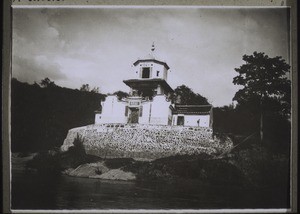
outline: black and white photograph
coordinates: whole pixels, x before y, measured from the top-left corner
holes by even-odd
[[[35,6],[13,5],[11,12],[11,46],[10,113],[11,117],[10,150],[10,208],[14,211],[57,211],[62,210],[94,212],[131,210],[150,212],[154,210],[188,212],[243,209],[287,212],[291,207],[291,175],[292,97],[291,12],[289,7],[161,6]]]

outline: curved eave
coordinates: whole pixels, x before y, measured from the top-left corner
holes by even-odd
[[[145,84],[155,84],[155,83],[159,84],[165,89],[169,92],[173,92],[173,89],[171,87],[165,80],[161,79],[130,79],[128,80],[123,80],[123,81],[126,85],[130,87],[134,87],[138,84],[144,83]]]
[[[173,114],[177,114],[194,115],[209,115],[211,114],[212,106],[210,105],[175,105],[175,107],[173,111]]]
[[[168,71],[170,67],[167,65],[167,63],[154,59],[138,59],[137,61],[132,64],[135,66],[140,62],[152,62],[163,65],[165,66]]]
[[[210,115],[210,112],[189,112],[181,111],[183,112],[179,111],[174,111],[173,114],[177,114],[192,115]]]

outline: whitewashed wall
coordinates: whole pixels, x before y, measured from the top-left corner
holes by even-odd
[[[177,125],[177,120],[178,116],[184,116],[184,126],[198,126],[197,120],[198,121],[200,118],[199,125],[201,127],[210,127],[210,115],[184,115],[178,114],[180,115],[173,115],[172,124],[173,125]]]
[[[163,95],[156,95],[152,101],[144,102],[142,104],[142,115],[139,114],[139,119],[138,124],[151,124],[164,125],[168,125],[168,117],[171,115],[169,107],[171,104],[171,102],[166,101],[166,97]],[[128,123],[128,117],[130,113],[128,111],[128,116],[125,115],[126,102],[118,101],[118,98],[115,96],[108,96],[102,104],[102,114],[95,114],[95,124],[110,123]]]
[[[151,110],[151,117],[150,124],[167,125],[168,125],[168,117],[170,113],[169,108],[169,107],[171,104],[171,102],[166,101],[166,97],[163,95],[158,95],[154,97],[153,98]]]
[[[142,68],[145,67],[150,67],[150,75],[151,73],[150,79],[153,78],[161,78],[166,80],[167,82],[167,70],[164,65],[159,64],[152,62],[139,62],[134,68],[135,77],[136,79],[140,79],[141,77]],[[159,75],[157,77],[157,71],[159,71]]]
[[[103,102],[102,103],[102,113],[100,114],[96,114],[95,117],[95,122],[96,124],[107,123],[127,123],[127,118],[125,115],[126,102],[118,101],[118,100],[117,96],[113,95],[108,95],[110,96],[107,96],[105,101]]]
[[[185,126],[198,126],[198,125],[197,121],[200,120],[199,122],[199,126],[204,127],[209,127],[209,123],[210,117],[209,115],[186,115],[184,116],[185,122]]]
[[[139,124],[149,124],[150,120],[150,111],[152,104],[152,102],[148,101],[150,102],[143,102],[142,104],[143,108],[142,111],[142,115],[143,116],[139,117]]]

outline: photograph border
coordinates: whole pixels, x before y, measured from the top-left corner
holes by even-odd
[[[106,0],[90,0],[86,1],[78,0],[34,0],[3,0],[3,30],[2,34],[3,38],[2,55],[2,59],[3,63],[2,68],[2,158],[3,212],[8,213],[12,212],[10,205],[10,189],[10,177],[11,179],[10,171],[11,167],[10,158],[11,141],[10,112],[11,103],[10,96],[11,79],[12,21],[12,6],[33,6],[37,5],[42,6],[84,6],[88,5],[93,6],[216,6],[225,7],[223,6],[238,7],[246,6],[253,7],[290,7],[290,19],[291,23],[290,36],[290,56],[292,83],[292,134],[290,166],[290,189],[291,197],[290,199],[291,209],[247,209],[243,210],[239,209],[201,210],[128,210],[102,210],[88,210],[88,213],[137,213],[141,212],[154,213],[178,213],[182,212],[195,213],[203,212],[208,213],[232,213],[249,212],[253,213],[258,212],[281,212],[285,210],[289,212],[297,212],[298,208],[297,200],[298,186],[297,180],[298,170],[298,105],[298,73],[298,63],[297,49],[298,45],[297,36],[297,0],[287,0],[283,1],[275,0],[271,1],[267,0],[254,0],[246,1],[224,0],[134,0],[116,0],[112,1]],[[70,212],[67,210],[50,211],[32,210],[20,211],[14,210],[15,213],[63,213]],[[85,212],[72,210],[71,213],[79,213]]]

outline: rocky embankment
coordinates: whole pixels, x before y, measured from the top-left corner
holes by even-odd
[[[288,156],[281,154],[276,154],[258,144],[254,140],[253,144],[236,147],[231,152],[220,155],[213,155],[205,153],[194,155],[177,155],[145,161],[131,158],[103,158],[85,153],[83,142],[77,139],[67,151],[49,151],[43,152],[27,157],[22,157],[14,155],[12,160],[13,168],[25,166],[28,169],[34,169],[40,173],[62,173],[70,176],[83,177],[97,179],[120,180],[130,181],[134,180],[141,181],[145,180],[156,181],[154,180],[171,182],[191,179],[201,183],[206,183],[216,185],[225,185],[230,184],[252,186],[276,186],[289,183],[289,160]]]
[[[106,157],[121,158],[148,159],[152,160],[171,156],[182,155],[196,155],[205,153],[211,155],[216,155],[227,151],[231,149],[233,144],[230,138],[220,139],[212,136],[212,129],[208,127],[193,127],[173,126],[153,125],[131,124],[96,124],[87,126],[70,129],[61,148],[62,151],[66,151],[72,146],[75,139],[80,138],[87,154],[95,155],[104,158]]]

